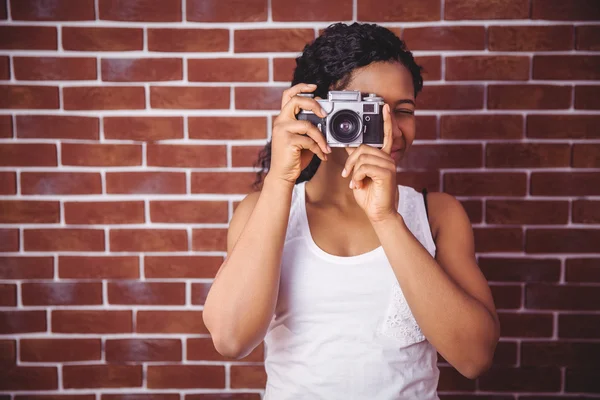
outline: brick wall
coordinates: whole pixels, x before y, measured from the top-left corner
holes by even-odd
[[[265,382],[262,345],[240,362],[222,358],[214,349],[200,315],[211,280],[225,256],[226,230],[235,205],[249,190],[256,154],[268,137],[282,89],[288,86],[297,52],[332,20],[375,21],[396,30],[427,70],[425,90],[418,96],[418,138],[398,173],[399,183],[453,194],[462,201],[473,223],[480,266],[489,280],[501,318],[502,336],[492,370],[475,381],[467,380],[440,359],[442,399],[551,399],[600,397],[600,13],[600,2],[592,0],[163,0],[0,0],[0,295],[0,399],[145,400],[260,399]]]

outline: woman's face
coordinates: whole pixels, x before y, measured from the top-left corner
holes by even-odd
[[[393,141],[391,156],[398,162],[402,159],[415,138],[415,102],[412,76],[407,68],[398,62],[376,62],[355,70],[350,83],[344,90],[359,90],[365,95],[369,93],[374,93],[383,98],[385,103],[389,104],[392,118]]]

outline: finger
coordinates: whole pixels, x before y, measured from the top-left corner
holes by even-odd
[[[381,150],[389,155],[391,151],[393,143],[392,126],[390,107],[388,104],[385,104],[383,108],[383,114],[384,128],[383,126],[384,134],[384,142]]]
[[[281,126],[288,132],[293,134],[302,135],[306,135],[312,139],[320,147],[324,153],[331,153],[331,151],[328,147],[326,140],[322,132],[311,123],[312,122],[302,120],[302,121],[297,120],[293,120],[285,123],[286,124]]]
[[[315,99],[306,97],[298,96],[294,96],[282,109],[280,115],[281,115],[288,119],[296,119],[296,115],[302,110],[307,110],[311,111],[320,117],[325,118],[327,114],[320,105]]]
[[[356,172],[361,169],[361,167],[370,165],[377,166],[382,168],[391,170],[395,170],[395,164],[391,161],[387,159],[382,158],[372,154],[368,154],[362,153],[358,158],[355,165],[353,166],[354,174],[352,180],[353,181],[355,180]],[[362,182],[359,182],[358,187],[362,186]]]
[[[362,182],[365,178],[369,177],[373,180],[382,180],[386,179],[392,175],[392,171],[388,168],[381,167],[377,165],[367,164],[363,164],[357,169],[355,171],[350,183],[352,188],[362,188],[363,186]]]
[[[282,95],[281,108],[282,108],[293,98],[300,93],[306,92],[310,92],[314,91],[318,86],[314,84],[310,84],[300,83],[285,90]]]
[[[300,149],[305,149],[309,150],[315,154],[323,161],[327,161],[327,157],[317,143],[308,136],[294,135],[291,140],[292,145],[293,145]]]
[[[358,159],[364,154],[369,154],[387,160],[392,163],[395,162],[391,156],[380,149],[365,144],[361,144],[357,149],[350,154],[345,163],[344,169],[342,172],[342,176],[345,177],[349,176],[352,172]]]

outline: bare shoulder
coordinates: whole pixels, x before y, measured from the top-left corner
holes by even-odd
[[[260,196],[260,191],[248,193],[236,207],[229,225],[227,236],[227,252],[230,253],[238,239],[254,208]]]
[[[433,237],[435,239],[443,228],[454,225],[457,223],[462,224],[466,221],[470,223],[467,215],[462,203],[450,194],[442,192],[427,192],[427,200],[429,216],[429,221]]]

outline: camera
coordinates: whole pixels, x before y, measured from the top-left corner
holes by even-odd
[[[369,93],[363,97],[361,91],[340,90],[342,91],[329,91],[327,100],[317,99],[317,101],[328,114],[325,118],[321,118],[309,110],[302,110],[296,116],[298,120],[308,120],[314,125],[325,135],[327,144],[331,147],[357,147],[362,143],[377,147],[382,147],[384,138],[382,109],[385,103],[382,98],[373,93]],[[298,96],[314,97],[313,93],[303,93]]]

